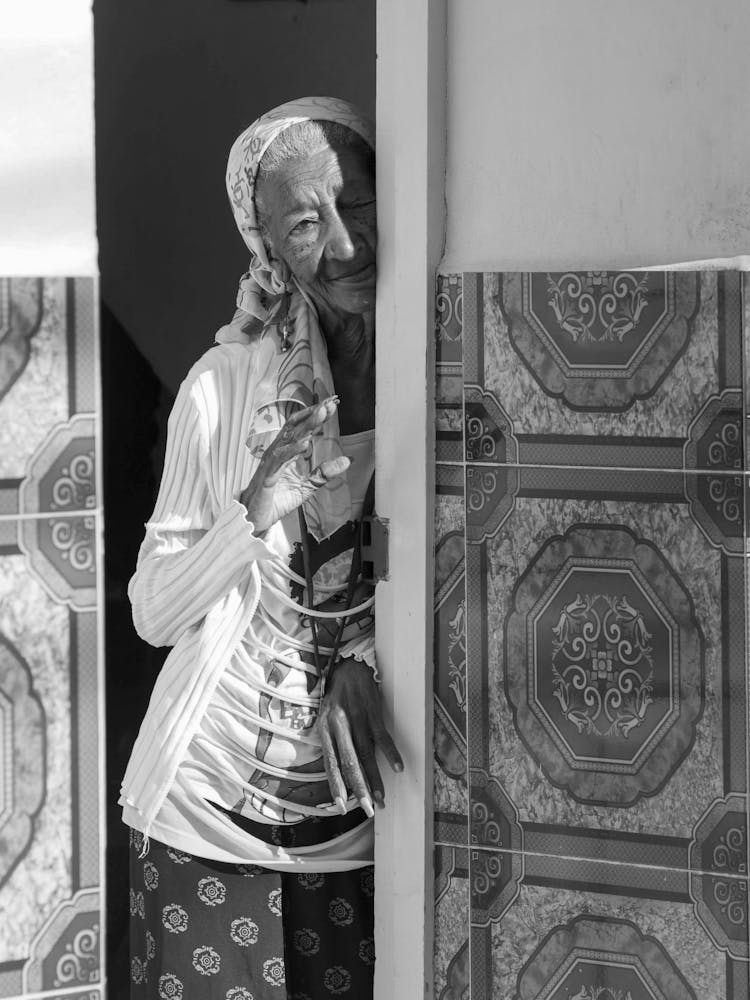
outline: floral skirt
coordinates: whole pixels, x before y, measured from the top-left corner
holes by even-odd
[[[147,857],[139,858],[143,835],[130,831],[130,910],[131,1000],[333,1000],[367,1000],[372,997],[374,962],[373,911],[374,882],[372,865],[347,873],[279,873],[253,865],[234,865],[193,857],[151,839]]]

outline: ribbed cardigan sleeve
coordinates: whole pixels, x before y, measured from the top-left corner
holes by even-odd
[[[212,467],[207,444],[208,436],[194,384],[186,380],[181,387],[169,419],[164,469],[155,508],[139,552],[136,570],[128,586],[135,629],[144,640],[155,646],[174,645],[185,631],[198,625],[213,606],[241,583],[254,560],[274,557],[265,543],[253,535],[253,525],[246,518],[246,508],[235,499],[214,518],[211,497],[217,495],[207,479]]]

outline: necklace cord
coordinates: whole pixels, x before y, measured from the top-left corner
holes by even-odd
[[[370,478],[364,500],[362,514],[356,526],[356,536],[353,548],[345,601],[345,611],[349,611],[352,606],[356,585],[361,576],[363,536],[365,519],[371,515],[374,508],[374,471]],[[322,669],[317,629],[319,624],[311,617],[310,624],[313,640],[313,651],[317,672],[327,687],[330,682],[337,664],[339,650],[343,636],[347,615],[345,613],[337,619],[338,625],[326,666]],[[314,608],[314,592],[308,532],[303,510],[301,505],[298,509],[304,570],[310,608]]]

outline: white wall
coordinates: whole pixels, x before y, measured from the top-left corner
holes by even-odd
[[[93,87],[93,45],[90,3],[86,0],[4,0],[0,6],[0,238],[0,275],[93,275],[97,271],[94,214]]]
[[[630,0],[622,4],[592,0],[449,0],[447,238],[445,270],[528,269],[562,266],[634,266],[747,253],[750,246],[750,5],[744,0]]]

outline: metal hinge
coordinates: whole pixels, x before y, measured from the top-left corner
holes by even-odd
[[[374,514],[363,518],[362,547],[362,574],[364,581],[374,585],[379,581],[389,579],[388,549],[389,541],[389,519]]]

